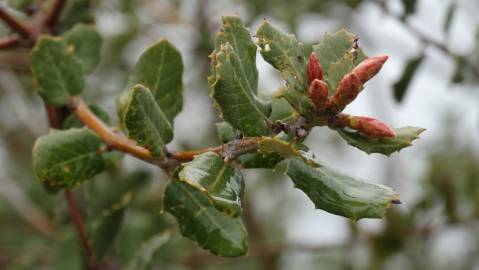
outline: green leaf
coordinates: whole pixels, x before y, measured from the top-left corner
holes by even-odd
[[[302,145],[297,145],[293,143],[283,140],[277,136],[275,137],[261,137],[258,142],[259,144],[259,152],[265,154],[269,154],[276,153],[285,159],[294,157],[298,158],[310,166],[315,167],[319,166],[314,160],[314,155],[310,152],[304,151],[304,149],[301,149]]]
[[[147,88],[139,84],[134,86],[130,93],[129,97],[124,110],[123,121],[123,126],[126,131],[128,137],[137,141],[139,145],[143,146],[151,150],[152,154],[156,156],[161,155],[163,150],[163,147],[173,139],[173,129],[165,114],[155,101],[155,100],[152,94]]]
[[[98,137],[86,128],[74,129],[58,131],[53,129],[49,134],[39,137],[36,141],[33,148],[33,165],[36,176],[40,181],[54,187],[64,187],[69,188],[84,180],[88,179],[92,177],[103,170],[104,166],[103,160],[99,152],[102,142]]]
[[[144,270],[151,269],[151,264],[155,254],[162,246],[168,242],[171,237],[171,231],[167,231],[155,235],[151,237],[142,244],[140,248],[136,253],[134,258],[128,265],[127,270]]]
[[[404,9],[404,13],[402,17],[405,18],[410,15],[414,13],[416,9],[416,0],[402,0]]]
[[[282,78],[287,82],[286,88],[283,89],[277,94],[285,97],[288,101],[299,113],[308,117],[311,113],[313,109],[313,104],[306,95],[308,87],[306,75],[306,71],[307,61],[304,52],[303,44],[297,41],[295,36],[287,34],[280,30],[274,27],[265,20],[258,30],[256,34],[263,58],[281,73]]]
[[[216,124],[217,135],[222,144],[223,143],[226,143],[236,138],[236,133],[234,129],[229,123],[225,122],[220,122]]]
[[[245,255],[247,251],[247,232],[240,218],[233,218],[216,209],[213,204],[204,193],[185,183],[174,180],[168,183],[165,190],[163,205],[165,210],[170,213],[177,219],[181,234],[186,237],[196,242],[202,247],[217,255],[222,256],[231,257]]]
[[[312,168],[302,161],[297,159],[290,159],[287,165],[287,175],[291,178],[294,183],[295,187],[303,191],[310,198],[317,208],[334,214],[343,216],[354,220],[358,220],[362,218],[383,218],[391,203],[399,203],[399,196],[391,189],[381,185],[362,182],[323,166],[316,168]]]
[[[240,130],[247,136],[254,136],[265,135],[269,132],[266,121],[270,112],[270,104],[258,98],[257,95],[258,75],[256,67],[256,47],[252,40],[248,31],[243,25],[238,17],[223,17],[223,31],[218,34],[216,38],[216,46],[214,51],[211,56],[212,60],[212,74],[208,79],[216,106],[220,112],[222,118],[229,123],[235,128]]]
[[[102,42],[101,37],[96,31],[93,26],[82,24],[78,24],[63,35],[65,39],[69,46],[69,50],[72,50],[77,60],[81,65],[82,69],[85,74],[92,72],[98,64],[100,60],[100,54]]]
[[[170,123],[173,124],[173,120],[178,113],[182,110],[183,102],[182,94],[183,90],[182,76],[183,72],[183,66],[181,54],[172,44],[165,39],[161,40],[143,52],[134,67],[130,79],[131,85],[140,84],[151,90],[155,100],[163,111]]]
[[[457,7],[457,3],[455,0],[450,3],[450,4],[447,11],[446,17],[443,28],[444,32],[448,32],[449,30],[454,17],[455,12]]]
[[[395,152],[412,145],[412,141],[418,138],[419,136],[425,129],[416,127],[404,127],[395,129],[396,136],[392,138],[369,138],[362,135],[356,132],[344,130],[338,130],[338,132],[345,141],[349,144],[369,154],[374,153],[379,153],[388,156]]]
[[[282,98],[276,98],[272,100],[272,108],[270,118],[271,121],[275,121],[278,120],[283,122],[287,122],[294,119],[299,116],[299,115],[294,108],[290,105],[286,99]]]
[[[65,129],[76,128],[80,128],[84,126],[84,124],[79,120],[77,118],[74,114],[70,114],[65,120],[63,123],[62,128]],[[104,122],[108,124],[110,123],[110,118],[107,112],[104,110],[99,106],[92,104],[93,105],[89,105],[89,109],[99,118]]]
[[[39,85],[38,92],[45,102],[51,105],[58,106],[65,104],[69,97],[80,94],[84,87],[84,80],[81,66],[71,52],[63,39],[54,37],[42,36],[31,53],[31,65],[32,71]]]
[[[394,84],[394,94],[395,100],[400,103],[403,99],[405,95],[409,85],[418,69],[424,58],[424,57],[423,53],[419,56],[408,60],[400,79]]]
[[[110,209],[104,211],[94,232],[93,237],[93,244],[96,257],[100,259],[107,253],[109,249],[113,244],[116,236],[120,230],[123,219],[126,206],[130,203],[132,195],[131,193],[126,193],[120,202],[116,204],[112,205]]]
[[[313,45],[313,50],[316,54],[324,71],[324,80],[328,83],[329,89],[329,94],[332,95],[336,90],[338,84],[342,78],[361,62],[367,58],[363,51],[360,47],[354,50],[354,45],[358,38],[353,34],[344,29],[342,29],[332,34],[327,33],[318,45]],[[355,54],[351,52],[355,50]]]
[[[9,6],[14,9],[21,11],[24,11],[32,5],[33,1],[34,0],[8,0],[8,6]]]
[[[94,23],[94,8],[98,1],[86,0],[70,0],[65,2],[64,7],[62,11],[57,25],[59,34],[71,29],[75,25],[79,23]]]
[[[184,168],[179,172],[179,180],[184,182],[192,186],[205,193],[215,206],[219,210],[230,216],[236,217],[241,215],[242,200],[245,186],[243,177],[239,169],[235,169],[223,160],[218,154],[212,152],[208,152],[197,156],[190,162],[183,164]]]

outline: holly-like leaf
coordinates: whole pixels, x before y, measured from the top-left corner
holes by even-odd
[[[69,50],[72,50],[77,60],[81,65],[84,74],[90,73],[95,69],[99,62],[100,58],[100,54],[102,42],[101,37],[96,31],[93,26],[82,24],[77,24],[70,30],[63,35],[66,41],[70,47]]]
[[[179,180],[184,182],[192,186],[205,193],[213,203],[217,209],[225,213],[230,216],[236,217],[241,215],[242,200],[245,186],[243,177],[240,171],[227,163],[217,154],[212,152],[208,152],[197,156],[190,162],[183,164],[184,168],[179,172]]]
[[[287,34],[279,29],[274,27],[265,20],[258,30],[256,34],[263,58],[281,73],[282,78],[287,82],[286,88],[283,89],[277,94],[285,97],[292,106],[302,115],[309,116],[314,108],[312,103],[306,94],[308,87],[306,75],[306,71],[307,61],[304,53],[304,49],[302,43],[298,42],[295,36]]]
[[[97,225],[93,235],[93,244],[95,253],[97,258],[102,258],[108,251],[114,242],[115,238],[119,231],[121,227],[126,206],[128,205],[131,200],[132,194],[130,193],[126,193],[121,201],[111,206],[111,208],[104,211]]]
[[[259,152],[265,154],[269,154],[276,153],[285,159],[294,157],[298,158],[306,163],[310,166],[315,167],[319,166],[314,160],[314,155],[310,152],[305,151],[305,149],[302,149],[302,145],[295,144],[282,139],[278,136],[274,137],[262,137],[258,140],[259,148]]]
[[[212,60],[212,75],[208,78],[212,92],[212,96],[215,101],[215,105],[219,110],[222,118],[229,123],[235,128],[243,132],[244,136],[254,136],[265,135],[269,132],[266,121],[270,112],[270,104],[258,98],[257,94],[258,76],[256,66],[256,47],[252,40],[248,31],[242,24],[238,17],[223,17],[223,31],[216,36],[216,47],[211,56]]]
[[[123,125],[128,137],[138,142],[138,144],[143,146],[151,150],[152,154],[156,156],[161,155],[164,146],[172,140],[173,136],[173,129],[165,114],[155,100],[150,90],[140,84],[134,86],[129,95],[127,103],[125,105],[123,116]]]
[[[81,66],[78,62],[73,54],[69,49],[66,43],[62,38],[43,36],[39,40],[31,53],[31,65],[32,71],[39,85],[38,92],[45,102],[54,106],[62,106],[72,96],[80,94],[84,87],[84,80]]]
[[[318,45],[313,45],[313,50],[316,54],[324,71],[324,80],[328,83],[330,96],[334,93],[339,82],[347,73],[351,72],[354,67],[367,58],[362,49],[359,47],[355,49],[354,47],[358,37],[344,29],[342,29],[332,34],[327,33]]]
[[[222,256],[231,257],[245,255],[247,251],[247,232],[240,218],[231,217],[218,210],[204,193],[186,183],[174,180],[167,184],[164,195],[163,206],[166,211],[170,213],[177,219],[181,234],[186,237],[196,242],[202,247],[217,255]]]
[[[417,57],[415,57],[409,60],[406,65],[400,79],[395,83],[393,87],[394,89],[394,94],[395,100],[400,103],[403,99],[409,86],[409,85],[418,69],[424,58],[424,57],[423,53]]]
[[[310,198],[317,208],[334,214],[343,216],[354,220],[358,220],[362,218],[383,218],[391,203],[399,203],[399,195],[389,188],[381,185],[359,181],[323,166],[316,168],[311,167],[299,159],[292,159],[288,161],[286,173],[291,178],[294,183],[295,187],[303,191]]]
[[[165,244],[168,242],[171,237],[171,231],[166,231],[155,235],[151,237],[142,244],[140,248],[136,253],[132,261],[128,265],[127,270],[144,270],[151,269],[151,264],[154,258],[155,253]]]
[[[412,141],[418,138],[420,133],[421,133],[426,129],[415,127],[403,127],[395,129],[396,136],[389,138],[369,138],[362,135],[360,133],[346,130],[338,130],[338,132],[345,141],[349,144],[369,154],[374,153],[379,153],[388,156],[395,152],[412,145]]]
[[[130,79],[131,85],[142,84],[151,91],[156,101],[171,124],[173,124],[173,120],[178,113],[182,110],[183,102],[182,94],[183,90],[182,76],[183,72],[183,66],[181,54],[172,44],[165,39],[162,39],[142,53],[134,67]]]
[[[36,141],[33,148],[33,165],[36,176],[40,181],[54,187],[72,187],[82,181],[92,177],[103,170],[104,164],[99,149],[103,142],[94,134],[86,128],[79,129],[61,130],[62,131],[52,130],[49,134],[39,137]]]
[[[84,126],[84,125],[74,114],[70,114],[65,120],[63,123],[62,128],[65,129],[76,128],[80,128]],[[108,124],[110,123],[110,118],[107,112],[100,107],[96,105],[93,104],[88,106],[91,111],[99,118],[104,122]]]

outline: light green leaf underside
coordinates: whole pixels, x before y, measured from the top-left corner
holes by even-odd
[[[367,58],[362,49],[357,47],[355,54],[352,53],[354,42],[357,38],[354,34],[342,29],[332,34],[327,33],[323,39],[319,44],[313,46],[313,50],[316,54],[324,71],[324,80],[328,83],[330,95],[334,93],[338,84],[342,77],[351,71],[354,67]]]
[[[419,134],[421,134],[425,129],[417,127],[404,127],[395,129],[396,136],[392,138],[381,138],[377,139],[371,138],[366,137],[356,132],[345,130],[338,130],[338,132],[343,139],[349,144],[369,154],[374,153],[379,153],[388,156],[397,151],[398,153],[402,148],[408,147],[412,145],[412,141],[419,138]]]
[[[274,27],[265,20],[258,30],[256,34],[263,58],[280,72],[282,77],[287,83],[286,88],[278,93],[286,98],[291,105],[300,113],[308,117],[312,113],[313,106],[306,94],[308,87],[306,73],[307,60],[304,54],[304,49],[302,43],[298,42],[294,35],[289,35]]]
[[[314,169],[302,161],[297,159],[290,159],[287,165],[287,175],[291,178],[294,183],[295,187],[303,191],[311,200],[317,208],[334,214],[343,216],[354,220],[358,220],[362,218],[383,218],[392,201],[399,201],[399,195],[389,188],[381,185],[359,181],[323,166]]]
[[[104,166],[103,160],[99,151],[102,142],[99,138],[86,128],[74,129],[58,131],[53,129],[49,134],[39,137],[35,143],[33,149],[33,165],[36,176],[40,181],[54,187],[72,187],[82,181],[92,177],[103,170]]]
[[[56,37],[42,36],[38,41],[31,53],[31,69],[39,85],[38,92],[45,102],[54,106],[60,106],[66,103],[69,97],[80,94],[84,87],[84,80],[81,66],[72,53],[63,39]]]
[[[278,137],[261,137],[258,142],[259,144],[259,152],[265,154],[269,154],[276,153],[285,159],[294,157],[298,158],[310,166],[316,167],[320,166],[314,161],[314,155],[310,152],[305,151],[301,149],[302,145],[296,145],[293,143],[283,140]]]
[[[217,209],[225,213],[230,216],[236,217],[241,215],[242,200],[245,185],[243,177],[240,171],[225,163],[219,155],[212,152],[209,152],[196,156],[193,161],[183,164],[184,168],[179,172],[179,180],[185,182],[203,192],[209,197]]]
[[[164,39],[162,39],[142,53],[134,67],[130,79],[130,85],[141,84],[150,90],[159,106],[163,111],[170,123],[173,124],[173,120],[178,113],[182,110],[183,102],[182,94],[183,90],[182,76],[183,72],[183,66],[181,54],[171,43]]]
[[[213,204],[204,193],[193,187],[185,183],[175,180],[173,180],[166,185],[163,204],[165,210],[170,213],[177,219],[181,234],[186,237],[196,242],[202,247],[217,255],[229,257],[240,256],[246,254],[247,250],[247,235],[246,230],[240,218],[233,218],[216,209]]]
[[[69,50],[72,50],[74,55],[79,63],[80,63],[83,71],[86,74],[94,71],[100,60],[100,54],[102,42],[101,37],[96,31],[93,26],[82,24],[78,24],[63,35],[69,47]]]
[[[166,231],[161,233],[160,233],[153,236],[144,242],[136,253],[132,261],[128,265],[127,270],[146,270],[150,269],[152,263],[155,255],[159,249],[167,243],[171,237],[171,231]]]
[[[215,49],[211,55],[212,62],[211,63],[212,74],[208,79],[212,92],[212,96],[215,101],[215,106],[218,108],[223,119],[228,122],[235,128],[241,131],[247,136],[253,136],[266,135],[268,131],[266,122],[270,112],[270,104],[257,97],[258,73],[256,66],[256,46],[251,39],[249,31],[245,28],[238,16],[222,17],[223,25],[223,30],[217,34],[215,44]]]
[[[138,144],[151,150],[153,155],[157,156],[161,154],[164,146],[172,140],[173,136],[173,129],[165,114],[155,101],[154,97],[148,89],[142,85],[139,84],[134,86],[131,91],[123,113],[123,125],[128,137],[138,142]]]

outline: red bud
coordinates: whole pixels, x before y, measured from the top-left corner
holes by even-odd
[[[386,62],[388,58],[387,54],[382,56],[378,56],[369,58],[363,61],[357,66],[356,66],[352,72],[356,74],[360,80],[361,84],[363,84],[378,73],[382,67],[385,62]]]
[[[346,125],[371,138],[395,137],[396,135],[394,130],[386,124],[376,119],[368,117],[362,116],[349,116],[346,121]]]
[[[356,98],[360,91],[362,86],[358,77],[355,73],[347,73],[342,79],[338,85],[335,94],[331,97],[330,102],[330,107],[332,112],[336,113],[342,111],[346,105],[350,103]]]
[[[314,79],[311,83],[309,87],[308,92],[310,98],[314,104],[316,108],[317,111],[322,110],[325,108],[328,101],[328,87],[326,83],[318,79]]]
[[[323,76],[323,71],[320,63],[315,53],[313,51],[310,55],[309,60],[307,67],[308,84],[309,83],[310,84],[316,79],[322,80]]]

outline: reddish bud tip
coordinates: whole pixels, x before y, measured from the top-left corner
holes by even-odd
[[[341,111],[350,103],[356,98],[359,93],[361,89],[362,85],[358,77],[355,73],[347,73],[342,79],[338,85],[335,94],[331,98],[330,105],[332,112],[336,113]]]
[[[388,57],[387,55],[381,55],[383,56],[378,56],[369,58],[363,61],[357,66],[356,66],[352,72],[356,74],[360,80],[363,85],[366,82],[378,73],[382,67],[385,62],[387,61]]]
[[[314,79],[311,83],[309,87],[308,92],[310,98],[314,104],[316,108],[317,111],[322,110],[325,108],[328,101],[328,87],[326,83],[318,79]]]
[[[362,116],[349,116],[347,120],[347,126],[348,126],[367,136],[367,137],[374,138],[395,137],[396,135],[394,130],[386,124],[376,119],[368,117]]]
[[[307,67],[308,84],[309,83],[310,84],[316,79],[322,80],[323,76],[323,71],[320,63],[315,53],[313,51],[310,55],[309,60]]]

